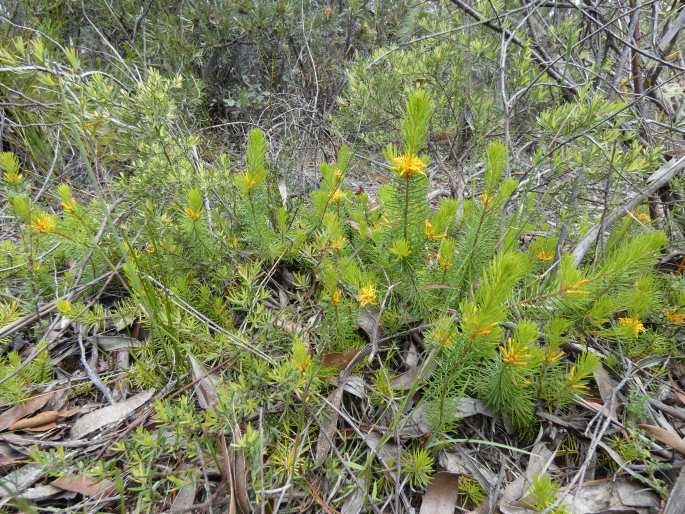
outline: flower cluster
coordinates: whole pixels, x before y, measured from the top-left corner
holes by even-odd
[[[402,155],[395,157],[391,160],[395,170],[399,175],[400,177],[408,179],[418,175],[425,175],[426,162],[414,154],[407,153]]]

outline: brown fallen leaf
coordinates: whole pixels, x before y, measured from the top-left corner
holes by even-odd
[[[371,344],[375,348],[379,339],[383,337],[384,329],[380,318],[380,314],[376,309],[372,310],[367,308],[359,311],[358,320],[358,325],[367,335]]]
[[[372,431],[367,433],[365,436],[365,441],[369,447],[386,467],[390,469],[394,468],[401,459],[401,449],[396,444],[388,442],[382,445],[381,444],[383,437],[377,433]]]
[[[420,514],[433,514],[450,513],[454,511],[457,502],[459,490],[459,475],[449,472],[443,471],[435,474],[432,479],[423,498],[421,505]]]
[[[620,402],[612,401],[612,397],[616,382],[612,380],[607,370],[601,364],[592,372],[605,408],[610,406],[610,414],[612,418],[616,419],[617,406],[618,406]],[[618,398],[614,398],[615,401]]]
[[[341,369],[345,369],[347,366],[357,354],[357,350],[352,350],[344,353],[338,352],[330,352],[323,355],[321,361],[324,367],[330,368]]]
[[[48,485],[40,485],[35,487],[30,488],[19,494],[17,498],[20,499],[34,501],[42,501],[62,492],[61,490],[52,486]]]
[[[399,437],[418,438],[423,437],[432,431],[430,420],[430,415],[427,409],[426,402],[422,401],[409,414],[399,428]],[[477,415],[493,416],[493,414],[482,401],[468,397],[454,398],[449,401],[448,406],[449,410],[457,419],[461,419]]]
[[[26,417],[41,409],[50,399],[54,393],[50,392],[29,399],[24,403],[15,406],[2,413],[0,416],[0,431],[3,431],[7,429],[17,421]]]
[[[682,391],[678,386],[676,382],[672,379],[671,380],[671,384],[674,395],[679,401],[681,404],[685,405],[685,392]]]
[[[0,498],[15,496],[28,488],[44,476],[45,472],[42,466],[32,464],[28,464],[11,472],[0,478]]]
[[[678,514],[681,510],[683,505],[685,505],[685,468],[682,468],[669,496],[668,501],[662,514]]]
[[[192,378],[200,407],[206,410],[214,407],[218,401],[216,386],[216,381],[215,377],[211,376],[202,364],[195,359],[192,355],[188,355],[191,366],[191,370]]]
[[[234,490],[236,498],[236,504],[238,508],[238,512],[242,514],[250,514],[252,511],[249,501],[247,482],[247,468],[243,449],[231,447],[229,452],[232,468],[232,476],[234,483]],[[233,440],[237,441],[243,438],[240,428],[236,425],[233,429]]]
[[[29,432],[45,432],[53,429],[58,427],[57,423],[53,422],[51,422],[44,425],[42,425],[35,427],[26,428],[25,430]]]
[[[181,486],[178,490],[171,507],[171,511],[181,511],[184,509],[188,512],[193,511],[190,507],[194,504],[197,488],[197,486],[194,480],[189,483]]]
[[[678,435],[663,428],[647,424],[639,424],[638,426],[648,434],[658,441],[674,449],[684,455],[685,455],[685,441]]]
[[[155,389],[149,389],[138,394],[126,400],[91,412],[81,417],[73,424],[70,434],[72,439],[79,439],[97,430],[106,426],[112,426],[127,418],[131,413],[151,399],[155,392]]]
[[[338,411],[340,407],[342,400],[345,383],[341,383],[328,396],[328,402],[332,405],[326,405],[325,413],[322,417],[317,443],[315,455],[315,465],[319,465],[324,462],[332,447],[335,436],[339,416]]]
[[[586,482],[575,488],[565,498],[564,507],[569,514],[585,514],[599,512],[607,512],[639,514],[657,513],[660,501],[657,495],[642,484],[628,480],[611,478],[595,480]],[[562,494],[566,491],[561,489],[558,494]],[[675,512],[683,512],[679,510]]]
[[[114,484],[108,480],[99,480],[84,474],[80,475],[67,475],[56,480],[49,485],[67,491],[78,493],[84,496],[93,497],[102,497],[111,494],[115,489]]]
[[[414,344],[412,342],[404,357],[405,365],[407,369],[406,371],[396,376],[391,383],[391,387],[394,389],[403,390],[410,389],[415,382],[418,376],[418,352]]]
[[[230,501],[228,511],[229,514],[249,514],[251,511],[247,494],[245,462],[242,454],[242,450],[229,449],[226,439],[224,434],[220,434],[219,439],[223,463],[222,468],[224,479],[229,486]],[[234,432],[234,438],[240,432]]]
[[[55,411],[44,411],[32,417],[22,419],[16,422],[8,428],[13,431],[29,429],[52,423],[60,418],[59,412]]]
[[[368,497],[364,494],[366,482],[362,479],[358,479],[357,486],[347,498],[341,509],[341,514],[360,514],[367,498]]]

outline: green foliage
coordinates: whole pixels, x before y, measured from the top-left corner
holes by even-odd
[[[305,33],[314,56],[321,57],[326,36],[339,43],[343,33],[332,16],[349,19],[349,38],[369,45],[371,15],[355,1],[328,14],[314,12],[317,2],[183,3],[179,16],[167,17],[162,1],[149,4],[168,26],[193,34],[188,38],[144,21],[148,52],[132,34],[128,56],[100,73],[84,71],[94,58],[36,35],[1,42],[2,84],[31,98],[29,107],[8,101],[6,150],[0,156],[9,237],[0,244],[1,328],[55,300],[53,316],[90,337],[123,334],[132,340],[130,370],[120,373],[131,388],[179,386],[193,381],[189,355],[213,369],[216,404],[201,411],[187,392],[157,401],[153,420],[114,446],[116,462],[89,468],[135,496],[131,510],[156,511],[168,500],[168,492],[200,478],[174,459],[215,464],[225,461],[216,441],[231,434],[230,451],[241,451],[247,463],[250,500],[266,503],[263,492],[289,488],[313,496],[312,473],[364,472],[370,499],[407,482],[412,489],[425,489],[436,466],[436,450],[454,443],[463,397],[479,398],[511,434],[525,438],[535,432],[538,408],[563,415],[579,397],[593,393],[592,376],[601,362],[587,341],[598,343],[618,371],[622,360],[673,354],[685,317],[685,287],[682,277],[655,273],[668,237],[637,213],[630,213],[612,236],[599,242],[595,257],[576,267],[568,250],[588,224],[563,213],[559,231],[541,206],[555,188],[543,189],[544,180],[577,172],[579,196],[604,180],[607,159],[617,173],[638,177],[656,166],[660,150],[645,150],[623,126],[624,116],[602,125],[626,104],[583,89],[576,101],[556,105],[546,87],[531,90],[529,103],[512,113],[515,137],[536,130],[532,169],[524,171],[510,132],[497,142],[504,121],[499,90],[479,86],[499,76],[497,38],[490,34],[447,33],[361,58],[352,66],[335,123],[341,128],[357,122],[363,144],[385,153],[387,181],[374,193],[350,187],[361,148],[342,145],[320,165],[320,182],[310,190],[284,190],[278,143],[270,127],[250,129],[240,158],[226,153],[229,146],[196,130],[204,86],[226,94],[210,73],[203,87],[190,72],[195,56],[204,67],[235,33],[254,42],[259,77],[241,77],[223,100],[248,110],[278,101],[263,92],[266,83],[294,82],[294,71],[283,80],[284,61],[310,81],[307,63],[279,56],[294,32]],[[52,377],[51,353],[42,341],[46,324],[22,332],[37,355],[30,363],[14,338],[1,339],[0,399],[8,404],[24,400]],[[397,478],[369,458],[357,432],[326,424],[331,404],[347,426],[361,419],[392,434],[417,404],[423,406],[429,432],[403,449]],[[448,28],[444,4],[420,13],[401,4],[388,26],[405,37]],[[439,170],[466,167],[474,168],[454,197],[429,202],[429,192],[442,185]],[[511,73],[509,88],[522,86],[536,76],[527,44],[509,56],[520,62]],[[531,507],[538,512],[551,504],[559,486],[544,475],[533,481]],[[32,458],[51,472],[76,464],[58,450],[33,453]],[[625,414],[632,422],[647,414],[645,399],[635,390]],[[323,435],[345,450],[313,463]],[[480,485],[463,479],[463,493],[474,506],[486,499]],[[127,69],[140,51],[159,68]],[[571,25],[558,29],[570,49],[578,37]],[[121,0],[122,24],[131,23],[132,3]],[[615,441],[615,449],[627,459],[638,449]],[[335,56],[312,61],[323,75]],[[341,367],[358,382],[335,383]],[[576,180],[563,179],[563,195],[572,193]],[[73,28],[55,25],[45,32],[70,34]],[[165,45],[180,50],[176,56],[162,54]],[[580,143],[579,132],[593,139],[593,145]],[[325,78],[326,87],[338,87],[333,75]],[[346,402],[348,394],[358,394],[363,401]],[[45,5],[36,16],[54,12]]]
[[[32,360],[23,362],[19,354],[13,351],[4,356],[0,360],[0,400],[6,403],[12,404],[20,402],[32,396],[32,391],[49,380],[52,374],[52,368],[45,343],[39,343],[36,357]]]
[[[536,512],[542,512],[555,503],[557,492],[560,486],[553,481],[549,475],[545,474],[541,474],[533,478],[529,492],[532,499],[531,508]],[[568,512],[562,505],[550,511],[554,514],[565,514]]]
[[[406,474],[410,484],[416,488],[424,488],[429,484],[433,470],[433,459],[429,452],[424,448],[416,448],[402,454],[402,471]]]

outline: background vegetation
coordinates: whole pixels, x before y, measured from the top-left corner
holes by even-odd
[[[219,0],[215,1],[25,1],[0,4],[0,231],[0,467],[0,503],[11,512],[433,512],[442,511],[579,513],[603,510],[678,513],[685,491],[683,460],[685,301],[685,156],[684,3],[677,0],[616,2]]]

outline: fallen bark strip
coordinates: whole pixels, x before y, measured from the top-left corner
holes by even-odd
[[[601,222],[594,226],[578,244],[572,252],[574,262],[577,267],[594,243],[599,239],[601,231],[608,229],[624,216],[627,212],[634,209],[648,197],[652,195],[671,181],[673,177],[685,167],[685,156],[669,161],[651,175],[647,180],[645,189],[633,197],[625,204],[611,213]]]

